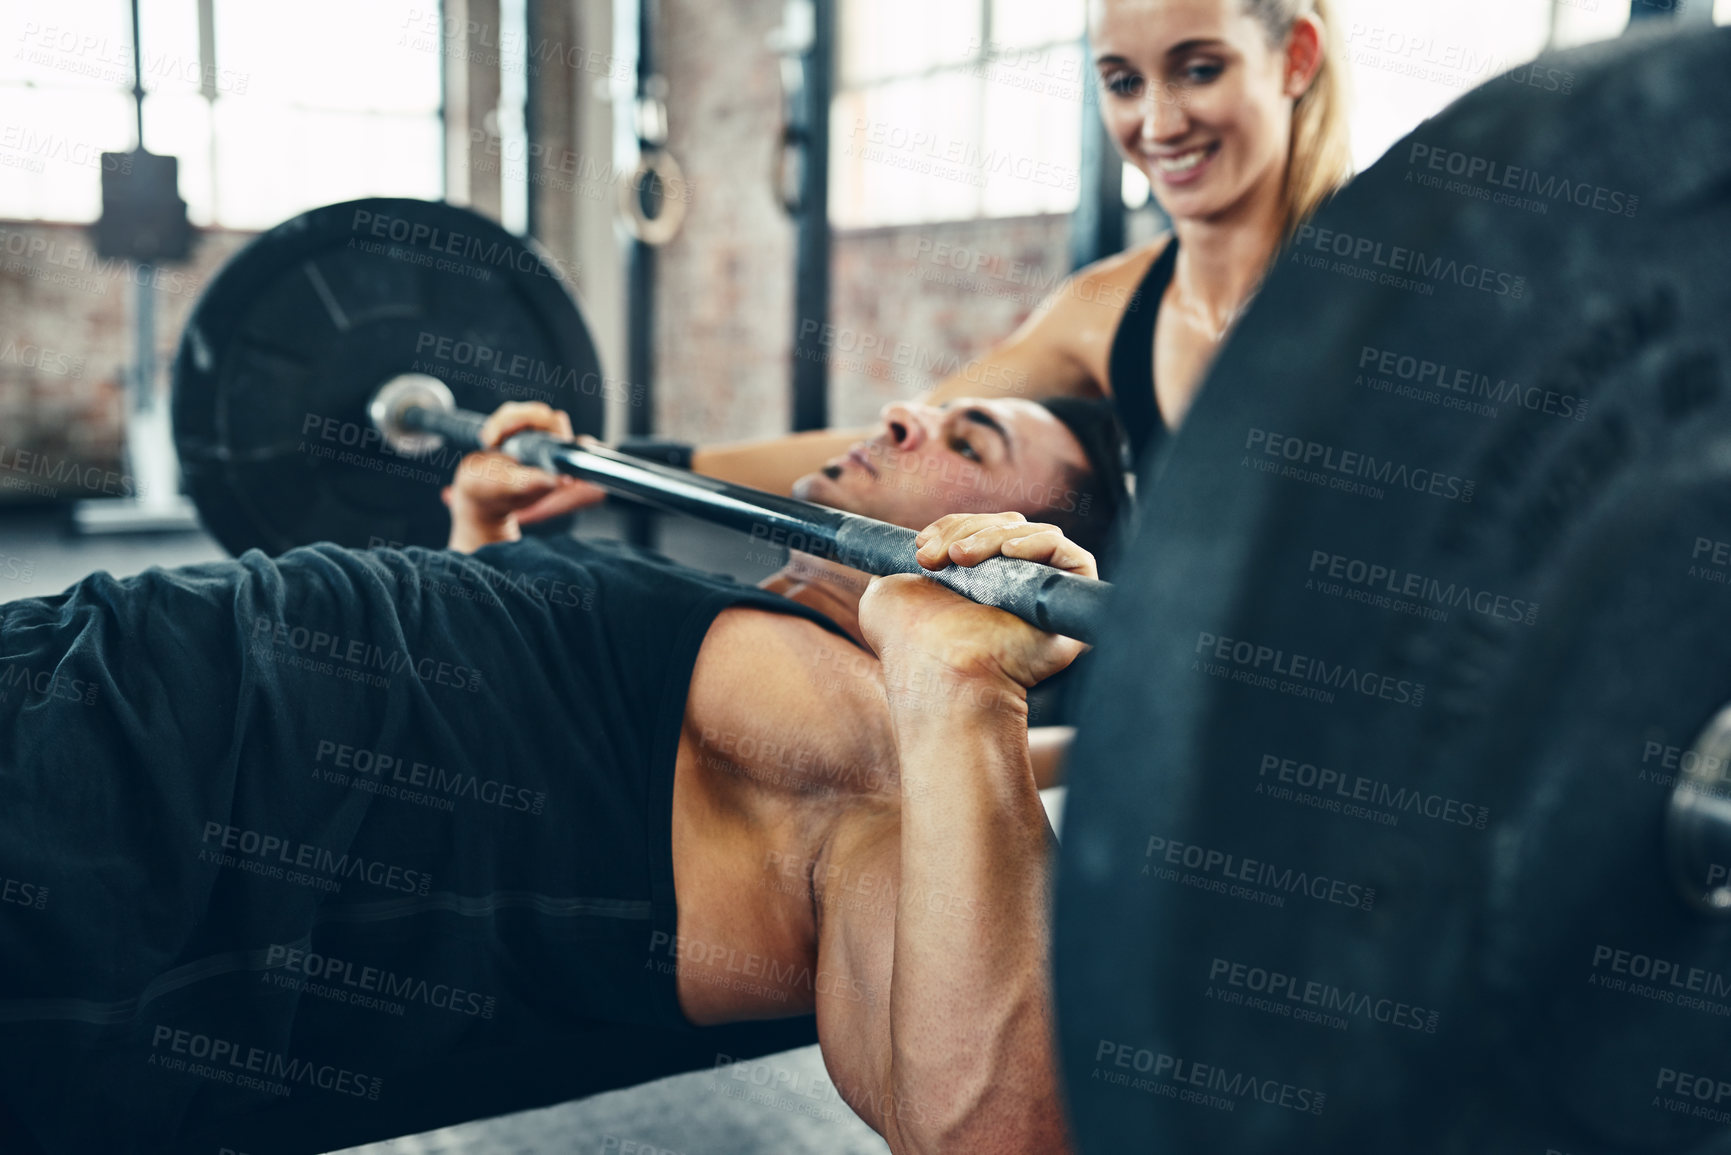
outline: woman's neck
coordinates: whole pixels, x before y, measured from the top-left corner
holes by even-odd
[[[1213,318],[1228,318],[1241,309],[1263,279],[1282,240],[1284,225],[1280,183],[1264,183],[1232,208],[1215,217],[1177,220],[1172,227],[1179,245],[1173,285],[1184,301]]]

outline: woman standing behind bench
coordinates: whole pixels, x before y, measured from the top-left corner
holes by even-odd
[[[1221,342],[1254,294],[1281,245],[1350,175],[1344,43],[1329,0],[1090,0],[1089,28],[1103,119],[1124,158],[1147,176],[1159,205],[1173,222],[1170,235],[1093,264],[1062,285],[1014,334],[980,358],[986,371],[948,377],[923,398],[928,404],[997,390],[1031,398],[1059,395],[1111,398],[1138,462],[1182,421]],[[826,430],[749,444],[687,450],[690,467],[714,477],[788,493],[795,479],[840,457],[865,436],[858,431]]]

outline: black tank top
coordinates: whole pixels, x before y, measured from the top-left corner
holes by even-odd
[[[1155,394],[1152,350],[1162,297],[1173,276],[1179,244],[1175,236],[1147,271],[1120,322],[1111,351],[1108,371],[1114,405],[1129,440],[1136,465],[1140,467],[1168,433]]]

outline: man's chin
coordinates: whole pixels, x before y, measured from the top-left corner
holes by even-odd
[[[794,497],[800,500],[846,510],[849,506],[837,482],[830,479],[822,470],[802,476],[794,482],[791,492]]]
[[[803,476],[796,480],[791,490],[792,496],[798,499],[845,512],[871,516],[866,507],[871,503],[861,500],[861,495],[851,492],[845,482],[846,478],[831,478],[826,471],[822,470]]]

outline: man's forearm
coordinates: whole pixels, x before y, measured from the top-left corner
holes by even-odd
[[[901,1151],[1061,1152],[1067,1149],[1059,1105],[1049,980],[1047,824],[1028,758],[1025,693],[1016,685],[886,668],[902,775],[901,864],[891,1002],[891,1083],[898,1101],[918,1108],[899,1117],[894,1148]]]

